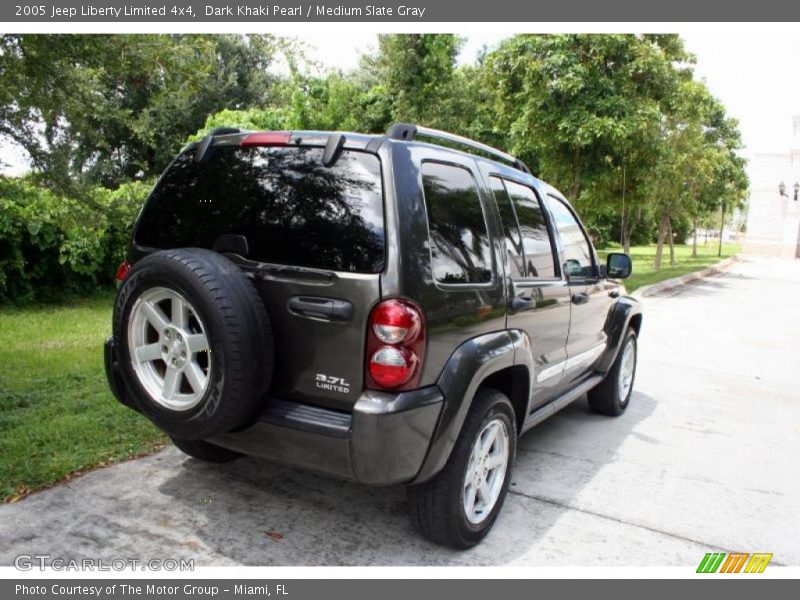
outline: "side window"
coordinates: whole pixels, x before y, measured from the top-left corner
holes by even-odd
[[[590,244],[583,232],[575,216],[563,202],[550,196],[549,205],[562,244],[564,255],[564,272],[570,277],[591,277],[595,276],[594,262]]]
[[[443,283],[468,284],[485,283],[491,281],[491,246],[476,182],[471,172],[464,168],[426,161],[421,167],[423,187],[429,223],[433,275],[436,280]]]
[[[498,177],[490,176],[490,186],[494,194],[504,233],[506,250],[509,256],[510,268],[512,277],[521,277],[525,275],[524,256],[522,248],[522,240],[515,212],[502,180]]]
[[[505,184],[509,195],[513,202],[520,227],[527,277],[552,278],[556,277],[555,261],[551,242],[542,207],[534,191],[529,187],[510,181],[506,180]]]

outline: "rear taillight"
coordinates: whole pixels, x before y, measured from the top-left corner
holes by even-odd
[[[258,132],[247,135],[241,142],[240,145],[245,147],[250,146],[285,146],[289,144],[292,136],[291,132]]]
[[[130,263],[127,261],[123,261],[119,266],[115,275],[115,279],[118,285],[122,283],[125,279],[130,271],[131,267]]]
[[[380,304],[373,310],[371,323],[373,332],[380,342],[391,344],[396,344],[408,339],[414,339],[421,325],[421,319],[418,309],[407,303],[396,300],[390,300]]]
[[[370,313],[366,351],[367,361],[366,387],[376,389],[411,389],[417,386],[420,378],[425,350],[425,336],[423,315],[419,307],[409,301],[397,299],[391,299],[380,303]]]

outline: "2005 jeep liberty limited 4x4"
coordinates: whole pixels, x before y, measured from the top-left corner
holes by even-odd
[[[411,521],[425,537],[461,549],[477,544],[491,529],[507,495],[518,436],[587,392],[591,409],[605,415],[621,415],[629,403],[635,373],[641,309],[616,280],[629,276],[632,262],[625,254],[610,254],[603,266],[570,203],[513,156],[459,136],[406,124],[395,124],[385,136],[316,131],[258,132],[218,129],[180,153],[159,180],[137,220],[127,262],[120,267],[112,335],[104,347],[108,379],[117,399],[153,420],[189,456],[220,463],[247,454],[371,485],[406,484]]]

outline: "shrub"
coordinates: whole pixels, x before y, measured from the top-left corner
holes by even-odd
[[[39,186],[32,179],[0,178],[0,302],[22,303],[59,300],[72,293],[83,293],[112,284],[115,267],[123,260],[131,227],[138,210],[153,182],[131,182],[113,191],[96,187],[82,200],[59,196]]]

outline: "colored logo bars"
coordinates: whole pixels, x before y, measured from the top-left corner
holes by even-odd
[[[697,573],[763,573],[773,556],[773,553],[732,553],[728,554],[724,553],[706,553],[696,570]]]

